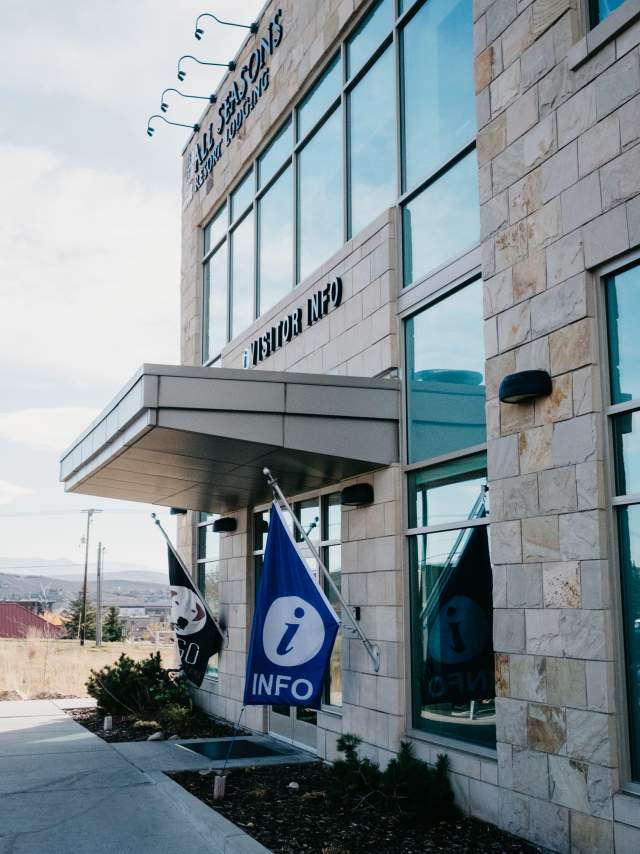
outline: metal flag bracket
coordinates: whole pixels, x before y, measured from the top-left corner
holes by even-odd
[[[156,514],[152,512],[151,517],[161,533],[175,557],[188,577],[192,579],[192,574],[187,568],[184,562],[173,545],[169,537]],[[229,633],[227,628],[223,629],[219,622],[211,612],[203,595],[201,599],[204,608],[223,638],[225,647],[229,647]]]
[[[332,578],[330,573],[324,564],[317,550],[310,540],[281,490],[277,481],[273,476],[269,468],[264,467],[263,472],[273,492],[274,497],[288,512],[295,527],[314,557],[323,576],[332,592],[341,604],[342,608],[341,616],[343,622],[345,617],[350,624],[349,629],[359,637],[372,661],[376,673],[380,670],[381,654],[379,646],[373,643],[366,637],[354,615],[352,609],[347,603]]]

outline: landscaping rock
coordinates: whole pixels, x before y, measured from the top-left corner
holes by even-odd
[[[163,733],[159,731],[148,736],[146,740],[149,741],[156,741],[165,740],[165,738],[164,733]]]

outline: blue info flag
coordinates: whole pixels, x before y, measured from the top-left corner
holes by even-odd
[[[258,593],[247,663],[244,697],[244,705],[278,704],[319,708],[324,678],[339,625],[339,620],[328,600],[299,553],[293,538],[285,524],[280,507],[274,502],[272,506],[260,588]]]

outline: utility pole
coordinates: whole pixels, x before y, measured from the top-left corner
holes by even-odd
[[[101,512],[101,510],[91,509],[81,511],[87,513],[85,544],[85,552],[84,569],[83,584],[82,603],[81,618],[79,623],[78,634],[81,646],[84,646],[86,630],[86,615],[87,593],[88,571],[89,539],[91,521],[94,514]]]
[[[99,541],[97,553],[97,569],[96,608],[96,646],[100,647],[102,644],[102,582],[103,554],[106,549]]]

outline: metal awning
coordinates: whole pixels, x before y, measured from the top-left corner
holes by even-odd
[[[395,462],[399,461],[399,382],[391,380],[229,369],[144,365],[113,401],[61,457],[60,476],[66,491],[213,512],[223,512],[267,501],[271,495],[261,471],[267,465],[277,477],[285,494],[294,494],[317,489]]]

